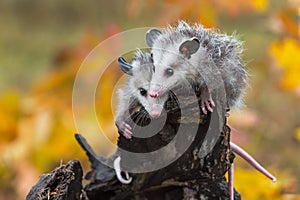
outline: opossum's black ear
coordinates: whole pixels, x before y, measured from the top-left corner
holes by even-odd
[[[197,37],[196,39],[195,37],[193,38],[192,38],[183,42],[180,46],[179,48],[179,52],[183,54],[187,57],[190,58],[191,55],[195,53],[196,53],[200,46],[200,42]]]
[[[132,65],[131,65],[128,63],[126,61],[123,57],[119,57],[117,61],[122,71],[127,74],[131,76],[133,75],[132,72]]]
[[[162,34],[161,31],[160,31],[157,29],[151,29],[147,31],[146,36],[146,42],[149,47],[152,47],[154,42],[157,38],[158,36]]]

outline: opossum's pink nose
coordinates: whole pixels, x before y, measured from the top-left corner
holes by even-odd
[[[154,118],[156,118],[160,116],[162,112],[163,106],[162,106],[158,104],[154,104],[151,109],[150,113],[149,114]]]
[[[149,95],[150,97],[154,98],[158,98],[160,95],[161,90],[161,86],[157,84],[151,84]]]
[[[153,98],[157,98],[159,96],[158,93],[150,93],[149,96]]]

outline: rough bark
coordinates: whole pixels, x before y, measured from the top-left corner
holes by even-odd
[[[76,160],[71,160],[66,165],[62,165],[51,172],[52,173],[42,175],[40,179],[37,184],[32,187],[25,200],[59,200],[66,199],[79,200],[82,192],[82,178],[83,174],[80,162]]]
[[[142,153],[155,151],[169,144],[174,138],[178,132],[180,126],[184,131],[185,138],[180,138],[166,151],[171,154],[162,154],[154,159],[162,160],[169,156],[174,156],[181,151],[180,140],[190,140],[191,144],[178,159],[163,168],[154,171],[143,173],[129,173],[133,180],[130,184],[126,185],[119,182],[114,174],[114,170],[108,168],[103,163],[112,162],[116,156],[121,156],[121,169],[127,171],[142,171],[144,167],[158,160],[151,160],[151,158],[136,162],[131,159],[128,155],[120,151],[114,156],[106,160],[102,157],[98,157],[90,147],[82,136],[76,135],[77,140],[86,152],[91,164],[91,170],[86,177],[89,181],[82,191],[81,199],[118,199],[116,200],[127,199],[203,199],[211,200],[218,199],[229,199],[228,185],[224,176],[234,159],[234,154],[231,152],[229,144],[230,140],[230,129],[227,125],[225,116],[226,112],[225,106],[217,108],[214,112],[217,112],[222,115],[219,119],[223,120],[221,125],[216,125],[217,129],[211,130],[211,123],[217,123],[212,114],[204,115],[198,112],[200,103],[200,90],[195,89],[197,99],[190,98],[189,94],[182,91],[177,92],[177,97],[181,98],[180,107],[178,104],[177,98],[170,98],[166,104],[166,120],[162,129],[151,137],[144,138],[136,137],[135,136],[148,135],[147,131],[140,132],[133,128],[134,137],[130,140],[126,139],[120,134],[118,143],[119,149],[124,149],[130,152]],[[141,126],[145,126],[153,120],[146,116],[141,122],[140,115],[146,111],[137,101],[133,101],[130,107],[131,117],[135,127]],[[38,184],[34,186],[26,199],[33,199],[35,192],[41,191],[41,188],[48,188],[48,182],[42,177]],[[199,156],[199,151],[212,147],[204,157]],[[206,140],[207,134],[216,134],[215,140]],[[189,115],[183,117],[180,108],[188,109]],[[54,179],[59,178],[54,170],[50,179]],[[188,137],[193,130],[197,130],[195,137]],[[240,195],[235,191],[235,200],[240,199]],[[70,194],[59,199],[72,199]],[[67,183],[58,183],[65,185],[69,183],[67,179],[62,179]],[[76,199],[78,195],[72,196]]]

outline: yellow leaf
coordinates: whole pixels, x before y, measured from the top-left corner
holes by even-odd
[[[284,75],[283,76],[282,80],[282,84],[284,88],[293,90],[298,89],[296,88],[300,86],[300,64],[299,66],[286,71]]]
[[[268,199],[279,200],[283,199],[281,195],[281,190],[282,184],[279,180],[275,183],[274,183],[270,180],[258,172],[254,170],[244,169],[239,167],[235,167],[234,184],[234,186],[239,193],[240,191],[240,193],[244,200],[261,199]]]
[[[300,141],[300,127],[296,129],[296,139]]]
[[[288,38],[283,41],[284,42],[276,42],[271,45],[270,50],[271,55],[275,57],[278,63],[281,67],[286,68],[300,67],[300,59],[299,54],[300,56],[300,48],[299,43],[298,43],[294,40],[290,38]]]
[[[268,4],[268,0],[252,0],[252,2],[254,9],[261,12],[266,10]]]
[[[15,139],[18,135],[17,130],[18,127],[17,122],[19,120],[21,111],[20,100],[21,102],[21,95],[17,92],[14,91],[10,91],[0,96],[0,142],[1,140],[0,145],[1,147],[1,144],[5,144]]]
[[[294,39],[288,38],[280,42],[275,42],[270,46],[269,51],[270,53],[274,58],[279,68],[283,70],[282,73],[282,84],[285,89],[296,90],[300,85],[300,78],[299,80],[300,74],[300,44],[296,41]]]

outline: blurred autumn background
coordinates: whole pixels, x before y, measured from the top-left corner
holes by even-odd
[[[73,137],[76,130],[72,113],[72,89],[77,71],[88,53],[102,41],[117,33],[133,28],[149,26],[164,26],[170,23],[174,23],[179,19],[202,23],[205,27],[216,27],[229,34],[236,32],[244,42],[245,51],[244,56],[250,76],[249,85],[245,99],[246,106],[239,112],[232,112],[229,121],[232,128],[232,140],[247,150],[278,178],[278,183],[273,183],[257,172],[240,158],[236,159],[235,187],[242,195],[243,199],[299,199],[300,183],[300,59],[300,0],[189,0],[155,0],[101,1],[57,0],[45,1],[23,0],[1,0],[0,5],[0,174],[0,199],[24,199],[30,188],[38,181],[40,174],[48,172],[71,159],[80,159],[86,172],[89,166],[87,159]],[[113,141],[117,140],[111,108],[111,92],[122,73],[114,63],[99,85],[96,97],[103,100],[97,101],[98,117],[103,124],[103,131]],[[99,148],[106,154],[112,153],[112,149],[107,149],[99,143]],[[113,43],[111,48],[118,48]]]

